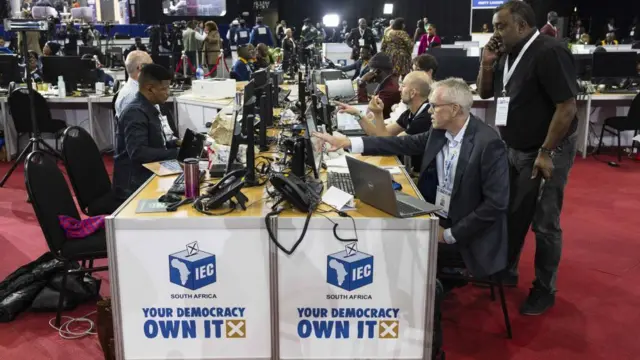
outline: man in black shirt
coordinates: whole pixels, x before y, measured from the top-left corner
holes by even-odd
[[[116,148],[116,153],[114,157],[114,179],[113,184],[117,198],[126,199],[153,174],[141,165],[144,164],[177,158],[179,141],[167,141],[164,135],[159,109],[155,106],[165,103],[168,98],[171,78],[171,73],[159,64],[147,64],[142,68],[138,79],[139,85],[139,91],[134,100],[127,105],[121,114],[118,123],[118,132]]]
[[[483,98],[495,97],[497,101],[496,123],[508,147],[510,168],[509,243],[509,264],[505,284],[516,286],[518,279],[517,267],[524,240],[531,222],[536,238],[535,271],[536,277],[529,295],[520,310],[523,315],[539,315],[554,305],[557,273],[561,255],[562,237],[559,219],[562,206],[564,189],[575,157],[577,136],[576,99],[577,93],[573,57],[566,47],[556,39],[539,34],[535,27],[535,15],[530,5],[524,2],[512,1],[497,8],[492,21],[497,32],[484,48],[480,72],[477,83],[479,95]]]

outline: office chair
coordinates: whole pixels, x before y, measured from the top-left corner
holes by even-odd
[[[12,91],[8,99],[9,108],[17,134],[18,150],[20,147],[20,138],[25,134],[33,133],[34,130],[32,125],[30,108],[31,108],[28,91],[26,88],[19,88]],[[58,141],[67,125],[65,121],[53,119],[52,118],[48,103],[40,93],[34,92],[35,113],[37,122],[38,129],[41,134],[51,134],[55,140],[55,150],[58,150]]]
[[[451,274],[442,272],[442,268],[453,268],[466,269],[466,266],[462,260],[444,259],[439,258],[437,266],[438,268],[437,278],[441,280],[458,280],[481,285],[488,285],[490,289],[491,300],[495,302],[495,292],[494,287],[498,288],[502,310],[508,338],[512,340],[512,329],[505,298],[503,282],[502,281],[503,271],[500,271],[492,275],[486,279],[481,279],[460,274]]]
[[[618,150],[617,154],[619,163],[622,159],[621,132],[626,131],[634,131],[634,136],[636,136],[640,130],[640,92],[633,100],[628,112],[627,116],[617,117],[613,117],[605,119],[601,130],[600,137],[596,154],[600,154],[600,150],[602,146],[604,132],[606,132],[617,136],[617,144]]]
[[[68,275],[78,273],[90,273],[108,270],[107,266],[93,267],[93,260],[107,258],[106,241],[106,233],[103,229],[81,239],[68,239],[60,224],[58,216],[63,215],[77,219],[81,219],[64,177],[53,158],[40,151],[29,153],[25,162],[25,176],[26,188],[36,216],[51,253],[64,264],[64,270],[57,310],[55,326],[60,327],[61,315],[67,290],[66,288]],[[78,265],[78,261],[82,261],[82,265]],[[88,260],[89,266],[85,266]]]
[[[80,127],[74,126],[68,128],[64,133],[62,151],[64,165],[81,210],[85,214],[89,216],[105,215],[113,213],[121,204],[116,198],[112,190],[112,184],[97,145],[88,132]]]

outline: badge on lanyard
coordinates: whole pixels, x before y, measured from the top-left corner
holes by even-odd
[[[510,99],[507,95],[506,87],[508,83],[524,54],[533,42],[539,35],[539,31],[536,31],[535,33],[524,46],[516,58],[510,69],[509,64],[509,55],[506,57],[504,66],[503,77],[503,85],[502,96],[497,98],[495,122],[495,126],[506,126],[507,122]]]
[[[360,40],[359,38],[359,46],[365,46],[365,41],[362,37]]]
[[[445,218],[448,218],[448,214],[450,205],[451,196],[451,192],[443,187],[439,186],[437,188],[436,201],[435,205],[442,208],[435,213]]]

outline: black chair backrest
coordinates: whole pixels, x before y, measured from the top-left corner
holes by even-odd
[[[60,255],[59,251],[67,238],[59,223],[58,215],[65,215],[79,220],[80,216],[64,177],[62,173],[51,156],[39,151],[29,153],[25,161],[25,179],[27,191],[39,223],[51,252],[56,255]]]
[[[116,79],[114,79],[113,88],[113,92],[116,93],[119,91],[122,84],[121,84],[120,80]]]
[[[32,127],[31,116],[31,107],[27,88],[20,88],[11,92],[8,100],[10,112],[11,112],[17,132],[22,133],[27,132],[31,132]],[[52,117],[50,111],[49,106],[45,98],[39,93],[34,91],[33,94],[34,98],[35,112],[37,123],[40,129],[42,129],[44,124],[51,121]],[[19,129],[27,129],[26,131],[22,131]]]
[[[116,111],[115,106],[117,99],[119,93],[117,91],[113,96],[111,104],[111,108],[113,113],[114,119],[116,116]],[[116,121],[117,123],[117,118]]]
[[[640,130],[640,93],[638,93],[635,97],[631,104],[628,114],[628,119],[635,124],[636,124],[636,129]]]
[[[67,174],[77,198],[78,203],[83,212],[95,201],[111,191],[111,182],[98,147],[93,139],[87,131],[77,125],[66,129],[64,133],[62,147],[62,155]]]

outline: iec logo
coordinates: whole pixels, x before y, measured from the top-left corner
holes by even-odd
[[[169,255],[170,281],[175,284],[192,290],[196,290],[203,287],[216,282],[216,262],[215,255],[199,250],[198,243],[194,242],[186,245],[186,250]]]
[[[365,253],[359,252],[356,243],[346,245],[345,250],[327,256],[327,281],[328,283],[346,290],[351,291],[370,284],[373,282],[373,256]]]

